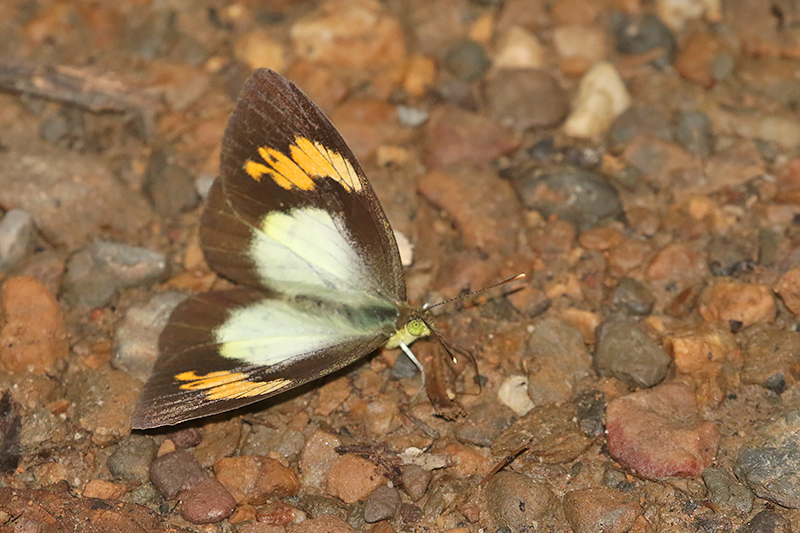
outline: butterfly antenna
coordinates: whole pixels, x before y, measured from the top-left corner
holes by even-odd
[[[423,310],[428,310],[448,303],[482,293],[509,283],[525,278],[526,274],[522,273],[487,287],[448,299],[433,305],[427,304],[427,303],[423,305]]]
[[[440,333],[432,328],[429,328],[454,364],[458,364],[458,361],[453,352],[455,352],[465,356],[470,362],[477,377],[479,373],[476,359],[472,352],[460,345],[451,338],[450,337]],[[479,379],[477,382],[479,389],[478,394],[482,393],[482,387]]]

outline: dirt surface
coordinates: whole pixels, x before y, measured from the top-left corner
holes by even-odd
[[[787,532],[800,528],[800,248],[799,10],[793,2],[523,0],[188,2],[2,1],[0,26],[0,531],[238,531],[244,533],[322,531],[626,531]],[[524,272],[526,279],[436,308],[436,330],[475,355],[453,367],[435,340],[413,345],[428,372],[427,399],[413,366],[398,350],[381,350],[337,374],[246,409],[173,428],[131,433],[132,408],[156,354],[157,337],[172,309],[188,294],[230,286],[205,265],[197,234],[205,195],[218,170],[220,139],[244,79],[257,67],[270,67],[297,83],[330,117],[360,160],[393,226],[414,248],[405,275],[412,304],[436,303]]]

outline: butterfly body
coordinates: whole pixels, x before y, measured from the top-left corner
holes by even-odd
[[[159,356],[137,404],[131,426],[142,429],[177,423],[234,409],[261,400],[338,370],[384,345],[405,349],[414,339],[430,334],[424,310],[416,310],[407,304],[404,274],[394,236],[376,196],[355,157],[327,118],[299,89],[277,73],[261,68],[247,79],[223,138],[219,176],[212,186],[200,224],[200,243],[210,268],[239,285],[236,289],[213,291],[188,298],[174,310],[159,340]]]

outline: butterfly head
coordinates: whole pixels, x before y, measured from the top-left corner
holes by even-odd
[[[385,346],[388,348],[397,348],[402,344],[409,345],[419,338],[426,337],[431,335],[430,318],[426,309],[412,311],[406,318],[400,320],[397,331],[390,337]]]

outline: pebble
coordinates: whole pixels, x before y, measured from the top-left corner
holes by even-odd
[[[332,434],[317,429],[307,440],[301,456],[300,463],[301,483],[304,489],[309,490],[322,491],[325,487],[325,482],[329,471],[333,464],[337,462],[340,456],[334,449],[341,445],[341,440]]]
[[[735,276],[752,272],[756,264],[758,254],[757,245],[749,239],[724,236],[713,236],[706,247],[707,261],[709,269],[714,276]]]
[[[674,34],[658,17],[652,14],[646,14],[639,20],[635,20],[619,12],[613,16],[612,23],[616,49],[620,53],[641,55],[656,49],[660,49],[664,51],[662,56],[656,61],[656,66],[660,68],[665,66],[670,62],[677,49],[677,42]]]
[[[528,394],[528,377],[520,375],[513,375],[506,378],[501,384],[498,390],[497,397],[500,403],[509,408],[518,415],[522,416],[531,410],[535,405]]]
[[[330,119],[342,136],[347,139],[347,144],[358,159],[363,161],[373,159],[381,146],[396,144],[401,144],[409,139],[412,134],[406,128],[402,128],[394,106],[384,100],[363,97],[351,99],[338,105],[330,114]]]
[[[800,268],[793,268],[785,273],[778,282],[776,290],[783,300],[786,305],[793,314],[800,315]]]
[[[54,442],[62,442],[72,430],[65,419],[46,408],[28,410],[25,417],[21,417],[22,426],[19,432],[19,441],[17,449],[26,450],[27,453],[42,453],[52,448]],[[1,440],[7,444],[11,439],[11,431],[7,429],[5,437]],[[12,410],[5,413],[5,423],[14,416]],[[9,446],[13,450],[15,446]]]
[[[148,249],[112,242],[102,241],[91,244],[77,252],[69,259],[64,282],[64,298],[73,305],[96,308],[108,305],[119,290],[140,286],[146,286],[167,276],[167,262],[164,255]]]
[[[770,322],[775,316],[776,311],[772,294],[769,288],[762,284],[756,283],[741,283],[722,280],[712,284],[703,291],[699,307],[701,315],[707,322],[724,321],[735,321],[746,327],[755,323],[764,322]]]
[[[553,31],[553,44],[558,55],[562,58],[571,58],[578,57],[585,58],[591,64],[604,60],[607,56],[609,48],[606,33],[599,28],[578,24],[558,25]]]
[[[525,207],[536,210],[546,219],[553,217],[569,222],[581,233],[606,220],[621,220],[624,216],[624,208],[618,191],[606,178],[599,174],[588,170],[565,166],[554,168],[540,175],[531,174],[511,182]]]
[[[670,119],[661,108],[650,107],[639,104],[634,104],[614,120],[608,132],[607,138],[611,146],[625,146],[635,137],[641,135],[648,135],[669,142],[673,141],[673,129],[670,123]]]
[[[447,171],[437,170],[426,173],[417,180],[417,190],[422,196],[448,213],[457,223],[466,245],[491,253],[509,254],[515,250],[515,237],[521,225],[521,209],[511,186],[493,171],[458,165],[450,167]]]
[[[491,449],[493,456],[502,456],[513,452],[524,446],[541,462],[555,464],[567,462],[575,459],[591,444],[577,424],[577,413],[575,407],[569,403],[559,405],[551,404],[536,407],[512,425],[497,438]]]
[[[684,78],[699,84],[705,88],[711,88],[718,80],[714,74],[713,69],[714,59],[723,51],[723,44],[714,34],[704,31],[696,31],[684,39],[675,59],[674,65],[676,72]]]
[[[702,476],[708,492],[708,499],[711,504],[727,513],[731,512],[741,516],[745,516],[749,514],[753,506],[754,497],[750,490],[746,487],[738,482],[734,476],[725,469],[716,467],[711,467],[704,470]]]
[[[126,485],[115,483],[100,479],[93,479],[87,483],[82,492],[82,496],[85,498],[96,498],[106,500],[115,500],[120,498],[126,491]]]
[[[37,228],[51,246],[60,246],[70,250],[75,249],[102,235],[111,234],[133,238],[151,221],[152,211],[143,197],[133,191],[114,176],[108,164],[73,152],[39,155],[22,155],[12,150],[0,154],[0,205],[9,210],[18,209],[26,211],[33,219]]]
[[[211,524],[219,522],[230,515],[236,507],[236,501],[222,484],[217,480],[210,477],[201,481],[189,489],[181,493],[179,499],[179,505],[181,516],[186,520],[195,524]]]
[[[426,470],[420,466],[411,464],[403,466],[401,470],[401,477],[404,489],[412,501],[418,501],[424,496],[428,488],[432,475],[430,471]]]
[[[67,382],[66,398],[74,404],[74,420],[77,426],[92,433],[92,442],[98,445],[104,446],[117,441],[130,433],[130,422],[139,392],[139,387],[126,373],[105,367],[80,371],[70,377]]]
[[[401,497],[399,491],[395,488],[385,485],[381,485],[371,492],[364,503],[364,521],[369,524],[385,520],[391,520],[398,514],[401,503]]]
[[[400,64],[405,58],[405,41],[401,24],[395,17],[387,13],[379,2],[368,0],[356,2],[344,2],[340,0],[326,0],[320,4],[318,8],[299,18],[289,29],[296,57],[309,62],[358,70],[370,70],[386,68]]]
[[[583,337],[579,330],[566,321],[558,318],[547,317],[535,323],[527,343],[524,357],[529,374],[528,379],[528,394],[534,405],[540,405],[563,402],[571,398],[579,382],[590,374],[592,359],[586,348]]]
[[[710,119],[707,114],[698,111],[681,112],[678,116],[678,122],[675,129],[675,140],[691,153],[702,159],[707,159],[712,153],[714,140],[713,127]]]
[[[310,494],[304,494],[299,497],[299,508],[311,518],[316,518],[328,515],[338,516],[341,518],[346,518],[346,512],[345,507],[338,498],[327,497],[322,495]]]
[[[607,533],[625,533],[632,528],[640,512],[639,497],[633,494],[624,493],[614,489],[597,487],[575,490],[565,494],[563,498],[564,515],[575,533],[592,533],[600,531]]]
[[[113,477],[123,481],[135,481],[141,483],[145,482],[149,479],[150,465],[156,456],[157,445],[151,436],[132,434],[123,438],[108,458],[106,464]]]
[[[296,473],[276,460],[265,456],[240,456],[223,458],[215,461],[214,468],[216,477],[228,490],[233,496],[238,504],[262,505],[271,499],[297,495],[299,488],[299,481]]]
[[[175,499],[179,494],[196,486],[208,478],[207,473],[190,452],[179,449],[173,452],[168,453],[154,459],[150,465],[149,478],[160,494],[167,500]]]
[[[597,342],[594,354],[594,367],[600,376],[612,376],[633,387],[648,388],[658,384],[665,378],[671,359],[664,349],[647,334],[635,320],[621,319],[601,324],[597,337]]]
[[[403,105],[399,105],[396,110],[399,119],[402,125],[407,127],[416,128],[422,126],[429,119],[429,113],[427,110]]]
[[[2,286],[2,308],[4,312],[4,320],[0,334],[0,368],[6,372],[13,373],[33,372],[39,374],[51,374],[60,362],[66,359],[69,353],[67,334],[57,301],[38,280],[27,276],[18,276],[7,279]]]
[[[338,497],[346,503],[354,503],[364,498],[385,481],[382,470],[366,459],[350,454],[339,456],[331,466],[327,476],[327,491],[330,495]]]
[[[520,26],[512,26],[502,37],[493,61],[493,69],[538,69],[543,67],[545,51],[543,45],[533,33]]]
[[[665,24],[676,30],[682,29],[686,23],[705,17],[706,21],[710,23],[716,23],[720,22],[722,15],[722,5],[721,0],[655,0],[655,8],[658,15]]]
[[[605,396],[601,391],[595,390],[591,390],[579,393],[575,400],[577,420],[579,427],[584,434],[589,437],[596,437],[604,433],[605,427],[605,413],[606,409]]]
[[[421,54],[413,54],[406,60],[406,67],[403,82],[403,87],[410,96],[416,97],[420,97],[426,94],[426,92],[434,86],[438,75],[438,66],[435,60],[428,56]]]
[[[470,40],[466,40],[452,46],[447,52],[444,58],[443,65],[445,69],[458,79],[467,82],[476,80],[483,77],[491,66],[491,62],[482,46],[477,42]]]
[[[454,163],[480,166],[489,163],[502,155],[510,153],[517,149],[519,142],[515,135],[487,117],[452,105],[439,105],[431,111],[430,118],[425,127],[425,144],[427,151],[422,159],[429,171],[436,168],[445,167]]]
[[[792,525],[790,521],[774,510],[763,510],[757,514],[743,526],[737,530],[737,533],[792,533]]]
[[[771,381],[778,381],[782,378],[785,384],[788,379],[790,384],[796,382],[794,369],[797,363],[797,354],[800,354],[800,333],[781,327],[769,324],[758,324],[745,329],[736,338],[742,351],[743,365],[741,372],[742,382],[765,386]]]
[[[443,450],[450,459],[450,465],[447,470],[457,478],[466,478],[472,476],[485,476],[493,466],[484,450],[480,450],[457,443],[446,444]]]
[[[642,283],[635,279],[626,277],[620,280],[612,292],[611,301],[616,308],[622,309],[631,314],[639,316],[647,316],[652,312],[656,299],[652,292]]]
[[[27,255],[32,245],[32,241],[34,226],[32,217],[25,211],[17,209],[10,209],[3,217],[0,221],[0,272],[7,272]]]
[[[158,339],[167,322],[170,315],[180,302],[184,300],[186,296],[173,292],[168,292],[156,295],[147,302],[135,304],[128,309],[124,317],[117,326],[114,341],[114,353],[111,363],[113,367],[124,371],[142,381],[146,380],[149,376],[158,354]]]
[[[791,411],[781,418],[758,430],[751,440],[751,445],[742,447],[734,463],[733,469],[737,478],[744,483],[759,497],[791,509],[800,509],[800,411]]]
[[[664,341],[672,355],[677,373],[692,378],[697,385],[696,395],[699,405],[704,409],[720,405],[724,400],[728,391],[739,385],[739,376],[738,372],[742,365],[741,353],[729,328],[718,327],[712,324],[702,324],[698,326],[688,326],[670,335]]]
[[[292,461],[299,458],[305,445],[305,438],[302,432],[293,428],[282,421],[270,418],[269,424],[255,424],[251,426],[250,431],[240,451],[240,455],[265,455],[276,453]]]
[[[176,165],[170,163],[166,152],[157,149],[152,152],[145,172],[142,184],[142,190],[154,208],[156,212],[166,217],[176,216],[195,207],[200,200],[196,190],[194,174],[185,167]]]
[[[454,432],[457,439],[462,442],[487,448],[493,444],[495,438],[516,420],[513,411],[500,402],[490,401],[485,401],[469,407],[467,415],[456,422]]]
[[[495,528],[509,528],[513,531],[520,531],[532,528],[547,530],[547,526],[557,525],[557,517],[560,513],[560,507],[558,499],[546,484],[533,481],[530,477],[520,473],[508,471],[501,471],[494,475],[487,484],[485,490],[485,495],[488,511],[495,524]]]
[[[352,527],[346,522],[337,516],[326,515],[314,519],[306,520],[298,524],[294,525],[290,528],[289,533],[356,533],[356,529]]]
[[[206,422],[203,427],[204,437],[198,446],[193,450],[193,454],[197,461],[205,468],[210,468],[219,457],[233,456],[239,448],[241,440],[243,423],[241,417],[231,417],[226,420],[224,419],[212,422]]]
[[[564,132],[569,136],[581,138],[596,138],[607,132],[614,120],[624,112],[631,104],[631,98],[619,74],[611,63],[605,62],[597,62],[581,79],[577,94],[572,103],[572,110],[563,127]]]
[[[708,270],[706,262],[701,255],[682,243],[671,243],[661,249],[649,265],[645,273],[647,279],[655,281],[675,281],[684,280],[691,281],[706,278]]]
[[[238,35],[234,43],[234,54],[237,59],[248,66],[251,71],[260,68],[269,68],[277,72],[283,73],[287,67],[284,47],[283,43],[269,30],[258,28]]]
[[[714,423],[700,418],[694,394],[688,386],[681,383],[667,383],[649,390],[641,391],[612,400],[606,410],[609,453],[615,459],[645,478],[655,480],[673,476],[696,477],[713,461],[717,449],[719,436]]]
[[[500,122],[513,124],[516,129],[521,130],[557,126],[565,119],[569,111],[568,97],[555,78],[544,70],[516,69],[514,70],[500,70],[490,76],[486,85],[486,97],[493,116]]]

